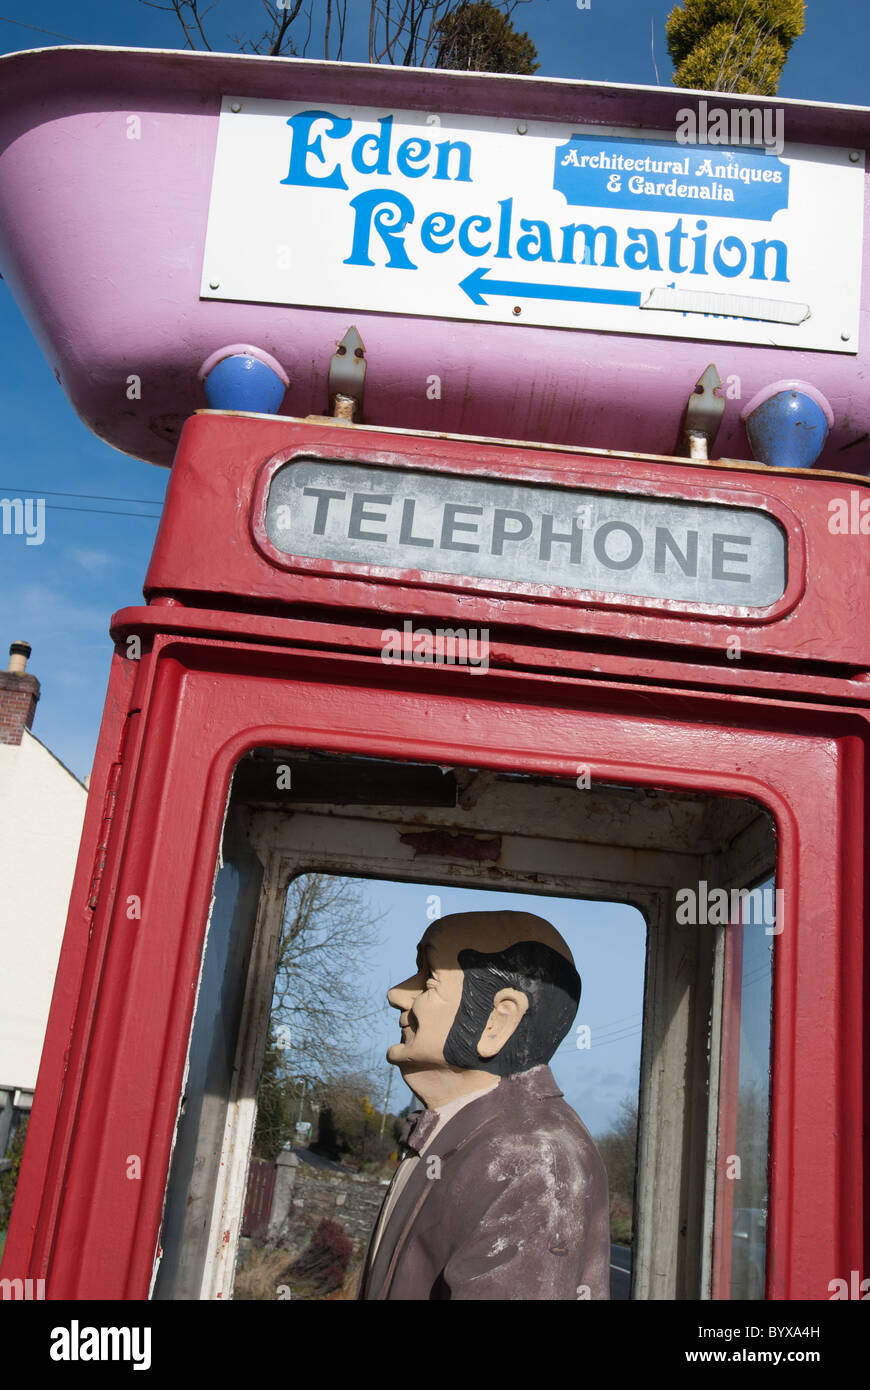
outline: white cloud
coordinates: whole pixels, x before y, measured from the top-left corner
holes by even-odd
[[[74,548],[67,551],[68,555],[78,564],[90,573],[95,574],[102,573],[107,566],[115,562],[116,558],[110,552],[91,548]]]
[[[76,601],[74,588],[66,592],[50,582],[41,584],[29,584],[8,595],[10,609],[14,607],[17,611],[15,622],[34,625],[42,632],[56,640],[66,637],[73,631],[80,632],[90,629],[96,636],[107,632],[111,609],[108,604],[86,603]],[[36,654],[36,641],[28,636],[32,644]]]

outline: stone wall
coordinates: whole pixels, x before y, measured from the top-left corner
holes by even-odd
[[[377,1178],[315,1169],[302,1161],[296,1169],[290,1213],[280,1232],[280,1244],[297,1255],[301,1253],[322,1218],[327,1218],[339,1224],[354,1245],[356,1254],[361,1253],[373,1228],[387,1188]]]

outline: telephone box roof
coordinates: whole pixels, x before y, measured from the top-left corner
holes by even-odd
[[[124,453],[169,466],[183,421],[206,402],[199,368],[225,345],[248,343],[278,360],[291,381],[281,410],[296,417],[326,410],[329,360],[351,323],[363,337],[368,365],[364,419],[378,425],[665,454],[674,453],[682,414],[696,380],[711,361],[729,386],[716,453],[747,457],[740,406],[773,381],[806,380],[830,401],[835,421],[819,467],[870,472],[868,287],[860,275],[866,228],[864,157],[870,141],[870,109],[599,83],[224,54],[60,46],[0,58],[0,268],[64,390],[87,427]],[[278,238],[250,194],[246,148],[226,126],[232,99],[241,99],[254,149],[282,135],[283,235],[288,258],[310,257],[296,272],[263,267],[263,248]],[[709,149],[710,174],[696,177],[699,147],[673,143],[683,113],[741,110],[749,102],[785,131],[776,153]],[[667,140],[696,191],[705,182],[718,202],[676,205],[687,188],[666,168],[658,183],[630,171],[641,152],[652,169]],[[318,258],[340,214],[351,218],[335,278]],[[532,197],[522,161],[538,150],[551,204]],[[673,267],[713,293],[679,298]],[[346,198],[324,198],[330,172],[350,181]],[[377,231],[384,210],[407,230],[407,239]],[[790,171],[794,208],[775,186],[776,169]],[[645,256],[650,286],[624,289]],[[605,168],[622,191],[612,208],[603,194]],[[742,300],[727,278],[754,267]],[[599,235],[585,245],[569,227],[575,221]],[[351,215],[355,170],[367,181]],[[448,294],[436,276],[458,264],[457,270]],[[639,303],[650,287],[675,299]],[[727,159],[734,179],[716,178],[717,161]]]

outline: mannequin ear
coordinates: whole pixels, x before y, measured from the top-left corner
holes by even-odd
[[[496,1055],[512,1036],[529,1007],[529,1001],[526,994],[513,988],[505,988],[496,993],[493,1002],[493,1007],[477,1046],[478,1055],[484,1058],[490,1058]]]

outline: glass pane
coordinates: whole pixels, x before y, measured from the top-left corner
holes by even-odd
[[[366,1245],[398,1158],[397,1137],[403,1117],[420,1104],[384,1054],[398,1036],[397,1012],[384,1004],[387,988],[413,973],[417,940],[435,917],[469,910],[526,910],[549,919],[570,945],[583,982],[579,1013],[550,1064],[565,1097],[593,1133],[608,1172],[611,1212],[611,1298],[629,1298],[646,923],[639,912],[628,904],[524,895],[435,884],[339,879],[315,873],[292,883],[284,923],[285,945],[273,993],[267,1052],[259,1087],[257,1119],[233,1296],[243,1300],[335,1300],[353,1297]],[[343,1031],[332,981],[341,962],[319,949],[342,934],[341,905],[364,889],[370,916],[379,922],[379,951],[353,976],[357,1011],[376,1011],[363,1040]],[[323,1010],[330,1011],[329,1038],[343,1053],[311,1036]]]
[[[243,825],[228,817],[222,848],[222,863],[216,878],[189,1052],[187,1074],[167,1189],[159,1264],[152,1295],[155,1300],[200,1299],[204,1271],[207,1264],[215,1188],[220,1170],[227,1112],[248,965],[262,878],[262,867],[245,842]]]
[[[743,890],[726,937],[719,1122],[713,1298],[756,1301],[764,1298],[766,1262],[773,943],[776,938],[777,897],[772,876],[748,892]]]

